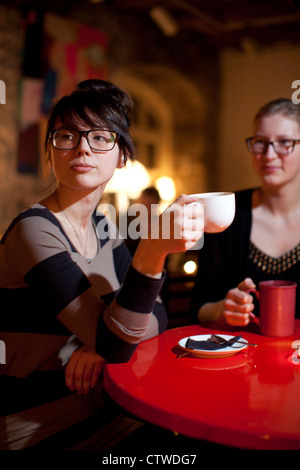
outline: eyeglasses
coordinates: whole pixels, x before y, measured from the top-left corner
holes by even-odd
[[[50,138],[52,141],[55,148],[62,150],[70,150],[75,149],[78,145],[83,135],[86,139],[91,149],[97,152],[104,152],[112,150],[114,148],[118,135],[117,133],[106,129],[100,129],[84,131],[66,129],[62,128],[51,131]]]
[[[260,137],[250,137],[245,140],[249,152],[256,154],[262,154],[267,152],[269,145],[272,145],[274,150],[276,153],[284,156],[288,155],[292,153],[296,144],[300,142],[300,139],[292,139],[284,138],[276,140],[272,142]]]

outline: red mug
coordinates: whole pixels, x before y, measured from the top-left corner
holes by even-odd
[[[267,281],[261,281],[258,286],[258,289],[250,289],[246,292],[255,294],[259,302],[259,323],[260,333],[265,336],[282,337],[290,336],[294,333],[295,323],[296,289],[297,283],[292,281],[274,280],[269,280]]]

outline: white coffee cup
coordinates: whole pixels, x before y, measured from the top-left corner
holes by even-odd
[[[190,196],[198,198],[198,201],[204,205],[204,233],[217,233],[223,231],[230,226],[234,218],[235,214],[235,194],[231,192],[209,192],[207,193],[191,194]]]

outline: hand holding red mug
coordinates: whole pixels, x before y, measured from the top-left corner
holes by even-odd
[[[261,281],[257,289],[251,278],[247,278],[235,288],[229,290],[224,301],[224,317],[228,324],[235,326],[246,326],[250,321],[254,321],[259,325],[260,333],[265,336],[284,337],[292,335],[294,330],[295,318],[296,288],[298,284],[292,281],[278,280],[271,280]],[[254,307],[252,294],[256,295],[259,302],[259,319],[254,315],[252,311]]]
[[[251,278],[245,278],[238,286],[228,291],[224,301],[224,316],[227,323],[233,326],[244,326],[248,325],[251,320],[254,316],[252,312],[254,308],[253,299],[252,295],[247,292],[251,289],[257,288]]]
[[[294,333],[295,321],[296,293],[297,283],[293,281],[283,280],[267,280],[259,282],[257,290],[252,288],[247,291],[253,293],[257,298],[259,302],[259,329],[261,334],[266,336],[281,337],[286,337],[291,335]]]

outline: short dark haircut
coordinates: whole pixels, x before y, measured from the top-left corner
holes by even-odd
[[[69,129],[76,128],[84,123],[92,128],[103,127],[117,133],[119,146],[124,155],[125,160],[135,158],[135,147],[129,131],[133,112],[133,101],[126,91],[104,80],[92,79],[79,83],[76,89],[69,95],[64,96],[55,103],[51,109],[47,124],[45,144],[47,153],[49,140],[57,120],[60,120],[65,127]]]

